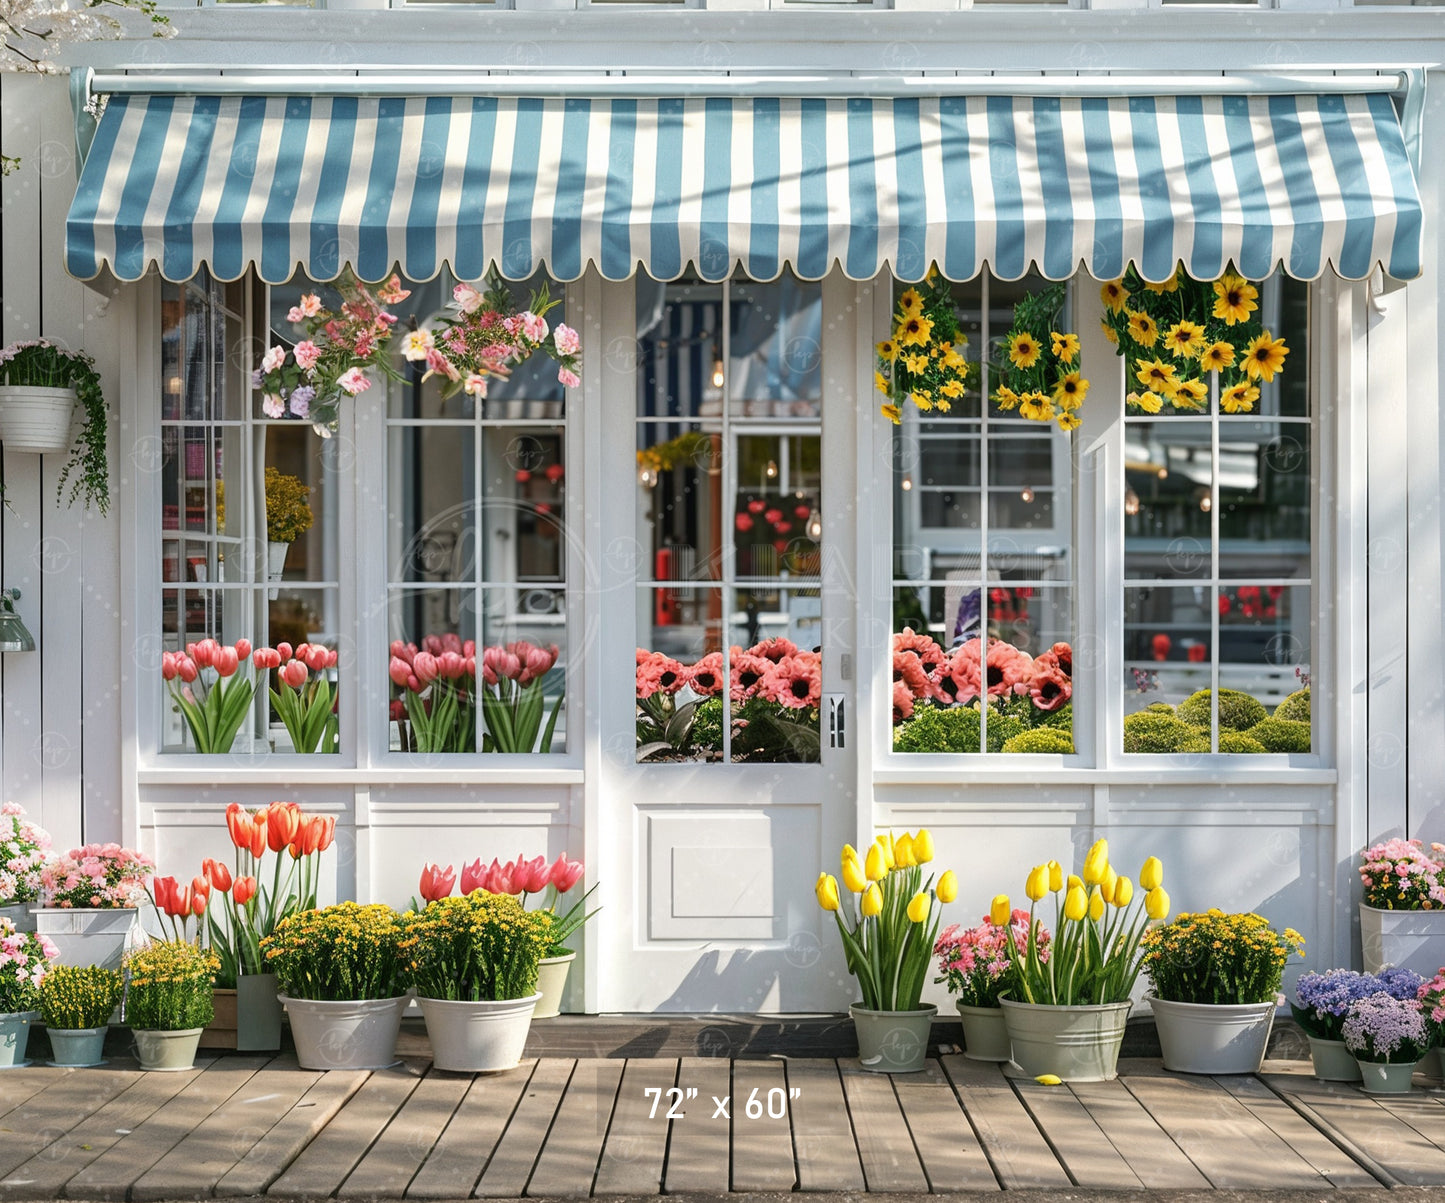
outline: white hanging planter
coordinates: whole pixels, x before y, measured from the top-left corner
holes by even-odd
[[[0,441],[6,450],[14,452],[50,453],[68,450],[71,445],[71,426],[78,393],[72,388],[58,388],[24,385],[0,385]]]
[[[285,564],[291,543],[280,541],[270,541],[267,545],[267,580],[271,583],[280,583],[283,579]],[[279,591],[273,588],[269,592],[269,600],[276,600]]]

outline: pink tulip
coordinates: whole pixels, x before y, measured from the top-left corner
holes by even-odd
[[[218,645],[215,640],[207,638],[188,646],[187,652],[198,668],[213,667],[215,654],[218,649]]]
[[[292,645],[287,642],[281,642],[276,645],[276,650],[282,661],[290,660],[293,654],[292,649]]]
[[[176,658],[176,654],[168,651],[163,653],[161,667],[163,679],[168,682],[174,680],[177,675]]]
[[[540,893],[550,882],[550,871],[544,856],[540,855],[530,861],[523,861],[520,855],[513,869],[513,881],[524,893]]]
[[[182,681],[188,684],[194,682],[199,674],[198,666],[190,657],[177,654],[176,659],[176,672]]]
[[[329,652],[325,647],[318,645],[308,645],[305,656],[301,657],[309,668],[316,672],[326,668]]]
[[[433,654],[426,652],[418,652],[414,659],[412,667],[416,677],[424,686],[435,680],[439,671],[437,659]]]
[[[286,684],[298,689],[306,684],[308,677],[307,665],[299,660],[292,660],[279,670],[281,678]]]
[[[234,649],[240,661],[244,661],[251,655],[252,649],[252,644],[250,640],[243,638],[237,640],[234,645]]]
[[[514,881],[513,872],[515,866],[511,864],[501,865],[495,859],[489,871],[489,879],[483,887],[492,893],[512,895],[520,892],[521,886]]]
[[[427,902],[432,902],[450,895],[455,881],[455,876],[452,866],[448,865],[444,871],[434,864],[428,864],[422,870],[419,890],[421,898]]]
[[[566,860],[565,852],[559,856],[549,869],[550,883],[560,894],[568,892],[582,876],[584,868],[582,862]]]
[[[402,660],[409,665],[415,654],[416,649],[413,645],[409,645],[399,640],[394,640],[390,646],[390,653],[391,657]]]
[[[338,651],[333,649],[328,652],[324,667],[329,669],[337,666],[339,655]]]
[[[239,666],[240,659],[235,648],[228,646],[218,646],[212,653],[212,664],[221,678],[227,678],[235,674]]]
[[[402,658],[394,656],[390,659],[389,670],[389,675],[393,683],[401,688],[407,688],[411,672],[410,665]]]
[[[480,858],[468,865],[462,865],[460,880],[462,894],[466,896],[482,886],[485,875]]]
[[[542,677],[549,671],[555,662],[556,654],[540,647],[529,646],[526,651],[519,683],[525,685],[534,679]]]
[[[476,651],[476,645],[474,640],[467,640],[463,642],[460,650],[462,655],[467,658],[471,658],[475,657]]]
[[[457,680],[465,673],[465,660],[459,653],[452,651],[445,651],[437,658],[439,675],[448,680]]]

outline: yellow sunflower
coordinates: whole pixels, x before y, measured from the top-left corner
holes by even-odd
[[[1001,409],[1012,410],[1020,404],[1020,397],[1012,390],[1005,386],[1000,386],[994,394],[994,399]]]
[[[1053,388],[1053,399],[1062,409],[1069,410],[1077,409],[1085,399],[1089,388],[1089,382],[1081,376],[1076,370],[1060,378]]]
[[[1078,414],[1072,411],[1063,411],[1058,414],[1056,420],[1060,428],[1066,432],[1070,432],[1078,428],[1081,424],[1081,419]]]
[[[1076,334],[1068,333],[1051,332],[1052,350],[1053,355],[1065,366],[1071,365],[1078,354],[1080,346],[1079,338]]]
[[[1034,421],[1050,421],[1054,416],[1054,408],[1048,396],[1041,392],[1033,391],[1023,395],[1020,399],[1019,412],[1022,417]]]
[[[1118,333],[1106,322],[1101,321],[1100,325],[1105,338],[1111,343],[1117,346],[1118,340]]]
[[[1126,403],[1130,408],[1134,408],[1150,414],[1157,414],[1161,410],[1163,403],[1163,398],[1151,391],[1141,393],[1130,392],[1126,398]]]
[[[918,313],[904,318],[899,324],[895,332],[900,342],[905,346],[926,347],[930,339],[933,324],[931,320]]]
[[[1157,358],[1151,361],[1140,359],[1136,360],[1136,380],[1150,390],[1160,393],[1166,397],[1172,396],[1177,384],[1174,365],[1163,362]]]
[[[885,404],[880,407],[880,411],[884,417],[888,418],[894,425],[899,425],[901,417],[900,407],[895,404]]]
[[[1250,342],[1246,350],[1243,365],[1247,377],[1268,383],[1272,381],[1275,374],[1282,369],[1288,350],[1283,339],[1275,339],[1266,330]]]
[[[1207,346],[1201,352],[1199,358],[1201,366],[1208,371],[1219,371],[1234,364],[1235,358],[1235,347],[1227,341],[1219,340]]]
[[[1127,300],[1127,295],[1122,280],[1115,280],[1103,284],[1101,288],[1101,298],[1103,302],[1112,312],[1118,313],[1123,310]]]
[[[1009,358],[1016,367],[1026,370],[1033,367],[1041,354],[1041,345],[1028,331],[1022,331],[1011,338],[1009,348]]]
[[[1231,325],[1249,320],[1250,315],[1257,307],[1258,290],[1248,281],[1231,272],[1212,284],[1216,297],[1213,309],[1213,315]]]
[[[1204,328],[1197,323],[1187,320],[1181,320],[1171,327],[1165,337],[1165,344],[1176,358],[1192,359],[1205,347]]]
[[[1156,293],[1171,293],[1177,291],[1180,280],[1180,271],[1177,265],[1175,272],[1166,280],[1159,283],[1145,282],[1146,289]]]
[[[880,373],[875,371],[875,385],[878,391],[885,395],[891,395],[891,385],[888,379]]]
[[[1255,402],[1259,399],[1260,392],[1258,388],[1246,383],[1240,383],[1223,391],[1220,396],[1220,409],[1226,413],[1252,412]]]
[[[1159,335],[1158,327],[1153,318],[1142,312],[1129,311],[1128,315],[1129,323],[1129,332],[1132,339],[1145,347],[1151,347],[1157,342]]]
[[[886,362],[895,362],[900,352],[898,345],[892,338],[876,344],[877,355]]]
[[[899,314],[903,319],[921,316],[923,308],[923,299],[916,289],[910,287],[899,297]]]
[[[1172,404],[1177,408],[1203,409],[1208,399],[1208,386],[1204,381],[1196,379],[1187,379],[1178,382],[1170,399]]]

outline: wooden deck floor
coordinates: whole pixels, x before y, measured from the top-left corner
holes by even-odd
[[[1406,1098],[1382,1099],[1315,1082],[1302,1062],[1272,1062],[1260,1077],[1204,1078],[1164,1073],[1156,1061],[1125,1061],[1115,1083],[1053,1088],[1008,1078],[996,1067],[945,1055],[917,1075],[881,1078],[844,1059],[541,1059],[504,1074],[474,1077],[433,1071],[425,1059],[409,1058],[387,1071],[318,1073],[299,1070],[292,1058],[232,1055],[203,1060],[192,1073],[146,1074],[124,1058],[90,1071],[32,1067],[0,1074],[0,1197],[11,1199],[161,1200],[251,1196],[439,1199],[602,1196],[770,1191],[934,1193],[1017,1189],[1135,1191],[1332,1189],[1445,1184],[1445,1089],[1418,1089]],[[684,1092],[675,1107],[666,1091]]]

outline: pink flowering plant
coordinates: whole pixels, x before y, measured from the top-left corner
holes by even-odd
[[[597,887],[595,883],[559,915],[558,910],[562,896],[570,892],[583,877],[583,862],[569,860],[563,852],[551,865],[540,855],[529,860],[520,854],[513,862],[503,863],[494,858],[490,865],[484,867],[480,858],[462,867],[460,875],[461,893],[465,897],[478,890],[497,895],[519,895],[524,908],[529,895],[546,894],[541,909],[552,919],[549,931],[550,946],[545,956],[565,955],[573,951],[563,945],[600,907],[587,912],[585,903]],[[444,869],[434,863],[423,867],[419,885],[421,900],[428,904],[450,896],[458,876],[450,863]]]
[[[311,421],[317,434],[326,439],[337,432],[342,401],[370,388],[373,382],[367,373],[374,369],[395,379],[387,345],[398,317],[386,308],[411,296],[395,275],[373,291],[347,273],[335,284],[342,301],[335,311],[326,307],[318,293],[306,293],[287,315],[287,320],[299,327],[303,336],[290,346],[278,344],[268,348],[252,378],[253,387],[263,393],[262,410],[270,418],[292,417]]]
[[[660,652],[636,649],[637,760],[721,757],[724,693],[729,698],[732,752],[734,760],[816,762],[819,755],[819,708],[821,704],[821,664],[818,652],[800,648],[782,636],[762,640],[748,648],[731,646],[726,662],[721,652],[710,653],[689,665]]]
[[[1365,905],[1382,910],[1428,910],[1445,908],[1445,865],[1440,858],[1445,852],[1445,846],[1433,843],[1428,854],[1419,839],[1405,840],[1396,838],[1372,845],[1362,852],[1359,870]]]
[[[51,838],[46,831],[24,817],[27,813],[17,802],[0,803],[0,907],[33,902],[39,898],[42,887],[42,873],[51,845]]]
[[[1351,1006],[1342,1026],[1343,1042],[1359,1061],[1390,1064],[1412,1064],[1422,1059],[1432,1042],[1425,1012],[1418,998],[1397,998],[1382,990],[1357,1001]]]
[[[46,905],[63,909],[78,908],[113,909],[138,907],[149,899],[147,882],[155,867],[150,858],[141,853],[113,843],[86,845],[68,852],[45,866],[41,875]]]
[[[18,932],[10,919],[0,917],[0,1013],[21,1013],[38,1010],[40,987],[51,963],[59,957],[59,951],[48,936]]]
[[[163,652],[161,660],[162,677],[185,721],[199,753],[228,753],[249,710],[256,689],[256,683],[247,664],[253,650],[250,640],[241,639],[229,646],[209,638],[187,644],[185,652]]]
[[[1027,952],[1030,912],[1015,907],[1007,927],[993,923],[987,914],[976,927],[965,929],[954,923],[940,933],[934,948],[942,975],[934,980],[945,985],[961,1005],[985,1008],[998,1008],[1000,993],[1018,990],[1017,969],[1009,954],[1008,943],[1011,939],[1016,953],[1021,957]],[[1047,963],[1049,956],[1049,932],[1039,924],[1036,939],[1040,963]]]
[[[422,327],[408,333],[403,341],[403,356],[410,362],[426,364],[423,379],[439,375],[444,398],[460,390],[479,400],[486,398],[489,378],[505,376],[539,350],[558,363],[558,381],[567,388],[580,386],[580,339],[576,331],[562,323],[550,326],[545,315],[561,301],[550,297],[546,285],[531,295],[526,310],[518,310],[505,283],[493,272],[484,292],[467,283],[458,283],[453,290],[452,316],[441,319],[436,328]]]
[[[276,714],[282,719],[296,753],[339,753],[339,717],[337,709],[339,698],[330,677],[338,662],[338,652],[319,644],[303,643],[294,648],[283,642],[275,648],[257,648],[252,655],[257,673],[275,671],[275,683],[269,691]]]

